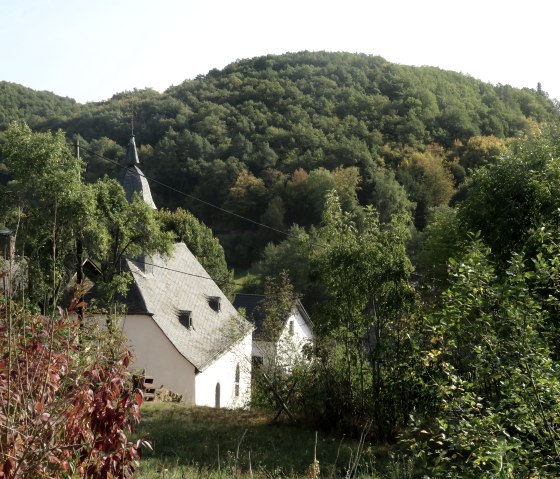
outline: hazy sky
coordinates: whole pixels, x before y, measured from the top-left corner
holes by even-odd
[[[535,89],[538,81],[551,97],[560,98],[560,76],[558,15],[560,4],[557,0],[368,0],[237,0],[0,0],[0,79],[74,98],[81,102],[104,100],[121,91],[149,87],[160,91],[215,68],[220,69],[237,59],[305,50],[349,51],[379,55],[392,62],[415,65],[429,65],[462,72],[485,81]]]

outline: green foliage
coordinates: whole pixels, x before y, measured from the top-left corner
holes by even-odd
[[[176,236],[177,240],[185,243],[190,250],[197,258],[207,272],[225,294],[231,298],[234,291],[233,273],[228,270],[223,249],[217,239],[213,236],[212,231],[189,212],[179,208],[175,211],[163,210],[158,211],[158,216],[162,223],[164,230],[173,232]]]
[[[364,183],[368,183],[372,189],[370,198],[367,203],[372,204],[379,213],[380,221],[385,223],[389,222],[394,214],[403,213],[413,214],[416,206],[409,198],[405,189],[396,179],[393,170],[375,167],[368,178],[365,179]]]
[[[429,209],[438,206],[447,206],[454,192],[453,179],[445,164],[445,159],[437,149],[423,153],[415,152],[406,156],[397,171],[398,177],[408,192],[411,199],[416,202],[415,221],[416,227],[422,230],[424,228]]]
[[[4,81],[0,81],[0,130],[6,130],[13,121],[25,122],[33,128],[40,128],[50,124],[60,122],[69,119],[81,110],[81,106],[75,100],[58,96],[49,92],[43,91],[37,91],[12,83]]]
[[[12,178],[5,187],[2,195],[5,199],[0,206],[6,225],[17,232],[17,248],[20,254],[28,258],[29,295],[34,302],[48,304],[56,296],[66,274],[64,259],[74,252],[75,245],[69,240],[76,231],[88,227],[82,220],[92,211],[88,207],[88,195],[82,195],[81,172],[83,166],[72,154],[67,145],[63,132],[53,133],[33,133],[27,125],[13,123],[6,133],[6,141],[3,147],[3,157]]]
[[[132,203],[128,202],[124,191],[120,184],[115,180],[106,177],[91,185],[84,185],[84,189],[91,191],[94,199],[92,206],[93,212],[86,220],[90,225],[91,234],[83,236],[84,247],[89,259],[97,266],[101,273],[101,282],[110,287],[105,289],[109,294],[105,299],[112,303],[116,290],[115,286],[122,281],[123,274],[121,270],[122,263],[125,258],[138,258],[144,255],[151,255],[156,253],[167,254],[171,251],[173,234],[163,230],[157,213],[138,196],[134,197]]]
[[[106,175],[114,177],[121,173],[121,169],[109,161],[119,163],[125,154],[125,148],[117,143],[113,140],[106,137],[97,138],[88,143],[82,138],[79,139],[80,143],[80,156],[87,165],[86,171],[84,173],[84,182],[92,183]]]
[[[464,251],[467,234],[462,228],[457,218],[457,210],[446,206],[434,209],[431,213],[431,218],[422,236],[422,242],[416,260],[418,270],[423,279],[423,283],[438,288],[446,288],[448,280],[448,265],[451,258],[459,257]]]
[[[276,342],[294,306],[295,297],[292,285],[287,271],[282,271],[280,276],[276,278],[269,277],[265,279],[264,290],[264,300],[261,304],[261,311],[264,316],[262,336],[262,340]]]
[[[316,247],[314,244],[314,238],[315,232],[307,233],[304,228],[294,226],[289,230],[290,236],[283,241],[277,244],[269,243],[264,250],[261,261],[258,262],[255,269],[256,273],[260,279],[260,283],[264,284],[266,277],[280,277],[283,271],[288,271],[289,275],[290,281],[296,291],[308,300],[308,304],[313,304],[315,297],[313,293],[313,284],[310,277],[311,271],[311,257]]]
[[[373,434],[378,438],[391,438],[404,425],[415,400],[411,392],[415,386],[408,355],[414,345],[410,340],[414,325],[411,309],[415,296],[408,279],[412,270],[405,248],[409,235],[409,217],[396,215],[388,224],[380,224],[375,210],[366,207],[358,224],[351,214],[342,212],[336,196],[330,196],[323,217],[323,226],[317,231],[317,238],[324,247],[317,249],[312,259],[312,272],[324,293],[324,298],[313,312],[315,328],[327,342],[335,341],[322,351],[324,364],[331,365],[322,372],[329,378],[331,407],[342,423],[354,428],[368,417],[373,421]],[[399,401],[399,408],[395,408],[395,401]]]
[[[127,144],[131,111],[135,111],[135,133],[141,144],[145,174],[221,207],[227,206],[254,221],[272,220],[276,226],[289,227],[294,223],[306,227],[320,224],[325,192],[333,188],[335,169],[342,167],[347,179],[336,186],[345,210],[356,210],[356,193],[361,205],[375,204],[384,222],[395,210],[415,208],[415,224],[423,229],[430,207],[446,204],[450,197],[449,175],[452,171],[455,186],[463,181],[466,169],[493,162],[506,138],[518,136],[538,123],[558,121],[559,114],[555,104],[542,92],[487,84],[467,76],[430,67],[410,67],[392,64],[380,57],[344,53],[304,52],[243,60],[168,89],[163,95],[149,89],[119,93],[108,101],[78,105],[69,100],[38,93],[10,84],[2,84],[6,93],[0,101],[0,128],[13,118],[27,118],[35,128],[64,128],[72,138],[79,134],[93,151],[117,160],[123,152],[115,146]],[[220,237],[231,265],[247,267],[255,261],[268,242],[282,239],[269,232],[259,231],[249,222],[239,222],[203,204],[180,198],[168,188],[153,184],[157,204],[172,210],[181,206],[193,212]],[[299,195],[289,181],[267,182],[272,170],[277,177],[291,178],[301,168],[311,175],[304,195]],[[83,154],[88,162],[87,181],[92,181],[106,173],[113,175],[117,171],[90,154]],[[239,179],[242,173],[257,180],[251,187]],[[435,160],[430,144],[444,147]],[[388,148],[397,151],[394,163],[384,152]],[[41,112],[39,101],[47,104]],[[0,168],[0,183],[5,178]],[[395,174],[400,185],[391,179]]]
[[[303,293],[304,302],[308,305],[318,335],[317,360],[310,367],[299,372],[303,377],[297,381],[301,397],[299,407],[309,416],[326,425],[355,431],[373,418],[372,434],[379,439],[392,438],[405,424],[419,397],[416,393],[418,379],[414,376],[418,366],[412,356],[416,332],[421,326],[412,313],[415,294],[408,279],[413,269],[406,253],[406,244],[410,234],[410,218],[404,214],[395,214],[389,223],[380,223],[376,210],[368,206],[357,213],[344,211],[336,194],[327,194],[322,226],[309,232],[293,229],[293,236],[276,246],[268,245],[260,270],[267,273],[287,269],[296,290]]]
[[[484,242],[491,248],[492,254],[498,261],[500,269],[504,270],[513,251],[521,251],[533,231],[545,223],[556,223],[556,213],[560,207],[560,198],[557,186],[560,179],[560,139],[558,130],[553,127],[514,144],[510,151],[498,163],[489,165],[479,170],[473,175],[466,200],[459,206],[458,217],[466,230],[474,232],[479,231]]]
[[[507,142],[503,139],[498,138],[492,135],[493,136],[474,136],[469,139],[461,154],[461,165],[466,168],[474,169],[489,164],[495,163],[507,150]]]
[[[560,446],[557,425],[560,418],[560,371],[551,354],[547,323],[548,312],[543,306],[543,297],[535,286],[539,279],[556,275],[558,264],[558,246],[545,241],[542,246],[545,251],[554,250],[554,258],[538,260],[536,270],[527,267],[522,256],[514,255],[504,278],[497,276],[490,260],[490,251],[478,240],[473,243],[464,257],[451,263],[453,283],[443,296],[441,304],[429,318],[430,344],[424,354],[424,362],[439,402],[419,429],[415,445],[419,454],[427,460],[430,469],[440,477],[537,477],[557,477]],[[557,303],[560,290],[553,288],[545,301]]]
[[[104,178],[92,184],[84,184],[81,177],[83,165],[70,151],[63,133],[34,133],[27,125],[13,124],[6,133],[6,141],[3,147],[3,154],[11,179],[3,188],[3,195],[6,199],[0,206],[5,225],[16,232],[16,250],[27,259],[28,277],[27,298],[45,312],[50,304],[53,308],[72,276],[87,257],[96,263],[102,274],[102,283],[123,282],[116,278],[121,272],[121,263],[125,256],[137,257],[143,254],[165,253],[170,250],[172,235],[161,231],[156,213],[138,197],[128,204],[123,188],[114,180]]]

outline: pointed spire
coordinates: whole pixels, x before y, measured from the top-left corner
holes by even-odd
[[[139,167],[139,160],[134,137],[133,135],[128,143],[124,166],[125,166],[123,174],[121,177],[120,182],[124,189],[128,201],[131,202],[135,193],[139,194],[142,199],[153,209],[157,209],[153,200],[147,178],[143,174]]]
[[[135,142],[135,140],[134,136],[132,136],[129,141],[127,148],[126,154],[125,161],[126,166],[132,166],[136,165],[140,163],[139,160]]]

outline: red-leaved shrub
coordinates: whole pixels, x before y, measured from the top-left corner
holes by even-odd
[[[6,303],[0,313],[0,479],[32,478],[127,478],[132,476],[143,441],[132,443],[128,440],[132,425],[138,422],[142,394],[131,389],[127,368],[132,355],[123,348],[118,357],[109,359],[96,344],[88,344],[81,338],[79,325],[62,312],[54,318],[31,314]]]

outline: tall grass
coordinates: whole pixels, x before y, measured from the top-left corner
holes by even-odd
[[[312,478],[312,466],[315,453],[320,465],[320,478],[344,478],[348,472],[354,470],[354,477],[395,479],[412,477],[412,468],[407,468],[405,459],[390,459],[387,447],[375,447],[364,441],[361,445],[355,440],[318,434],[309,428],[285,423],[271,423],[270,414],[254,411],[196,408],[174,403],[149,403],[142,406],[142,421],[136,435],[140,437],[146,436],[151,441],[153,450],[145,450],[137,475],[137,479],[233,479]]]

